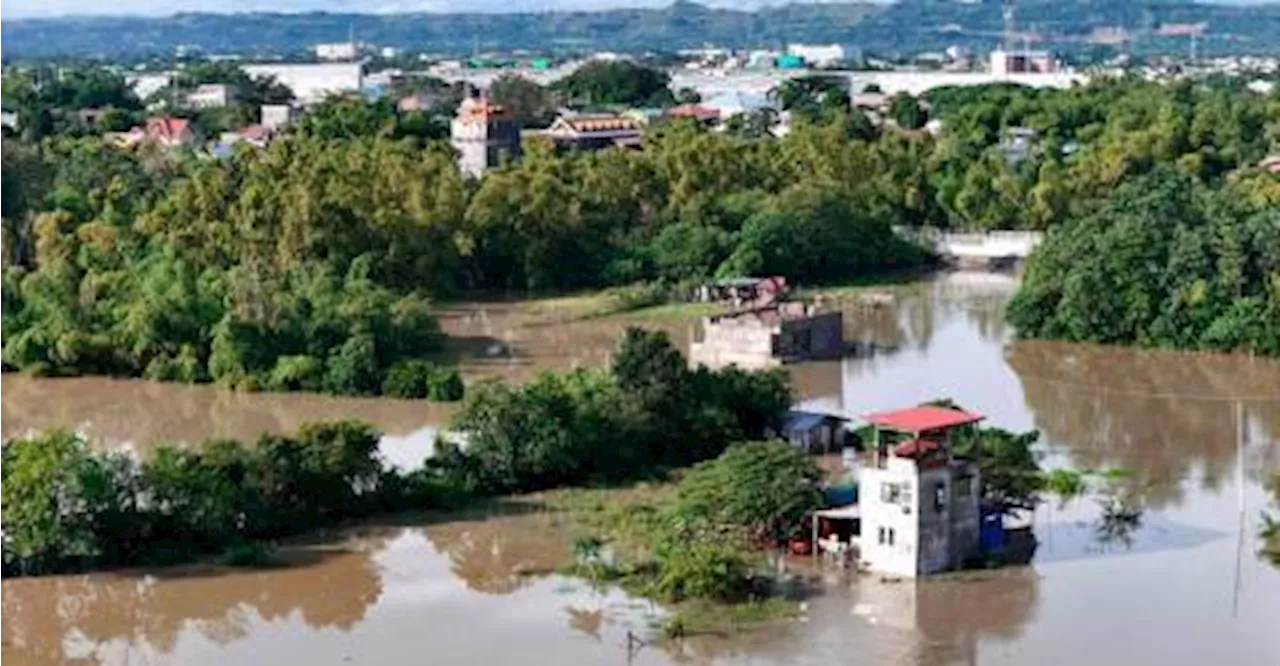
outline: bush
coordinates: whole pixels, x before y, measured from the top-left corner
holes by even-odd
[[[419,399],[428,397],[428,383],[435,371],[433,364],[422,360],[413,359],[398,362],[388,370],[382,384],[382,393],[387,396],[399,398]]]
[[[10,441],[4,446],[2,456],[3,496],[2,514],[6,567],[13,561],[21,572],[38,572],[114,556],[132,551],[134,531],[133,478],[129,471],[126,458],[116,455],[94,454],[80,436],[63,431],[50,432]]]
[[[735,547],[723,542],[707,540],[696,540],[671,546],[658,554],[658,573],[652,584],[652,592],[661,598],[672,602],[690,598],[731,601],[742,597],[750,586],[746,564]]]
[[[677,508],[681,515],[702,518],[713,524],[743,529],[751,536],[781,540],[796,534],[806,513],[820,506],[822,499],[817,487],[821,472],[807,455],[782,442],[752,442],[732,446],[717,459],[699,464],[684,477],[680,484]]]
[[[326,366],[325,386],[328,391],[344,395],[358,395],[376,393],[378,386],[378,360],[374,338],[368,334],[358,334],[349,338],[329,356]]]
[[[195,383],[207,380],[207,375],[194,347],[190,345],[183,345],[177,356],[159,355],[153,358],[143,371],[143,377],[155,381],[170,381],[188,383]]]
[[[433,401],[444,402],[455,402],[463,399],[465,392],[465,387],[460,375],[455,368],[437,368],[429,375],[428,382],[427,397]]]
[[[434,401],[449,402],[461,400],[465,391],[463,383],[456,369],[439,367],[425,360],[412,359],[398,362],[389,369],[382,383],[382,394],[393,397],[415,399],[428,398]]]
[[[276,362],[264,385],[267,390],[288,391],[314,391],[319,390],[323,387],[325,378],[325,366],[322,361],[311,356],[302,355],[281,356]]]

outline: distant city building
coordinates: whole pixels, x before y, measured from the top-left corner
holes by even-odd
[[[243,70],[252,78],[271,77],[291,90],[298,103],[306,105],[320,101],[329,96],[360,92],[363,86],[363,66],[359,63],[265,63],[244,65]]]
[[[392,59],[400,57],[404,53],[403,49],[396,47],[387,46],[380,49],[380,56],[385,59]]]
[[[469,97],[461,103],[451,126],[451,143],[459,154],[459,167],[462,172],[478,177],[488,170],[501,164],[504,159],[515,160],[520,157],[520,136],[519,125],[509,110],[482,97]]]
[[[233,101],[235,91],[234,87],[226,84],[201,84],[194,90],[188,93],[185,98],[187,106],[201,109],[225,107]]]
[[[174,75],[168,71],[163,73],[131,74],[125,77],[126,84],[130,87],[138,98],[144,101],[161,91],[171,86]]]
[[[263,104],[260,110],[260,125],[268,130],[275,131],[281,130],[291,124],[295,117],[295,109],[291,105],[283,104]]]
[[[348,61],[353,60],[359,55],[359,45],[355,42],[347,41],[349,42],[327,43],[317,44],[312,48],[317,59],[327,61]]]
[[[787,48],[787,54],[801,58],[811,66],[824,67],[834,65],[842,61],[860,56],[860,50],[853,46],[837,44],[818,45],[800,44],[790,44]]]
[[[998,48],[990,53],[990,68],[992,74],[997,75],[1042,73],[1054,73],[1059,71],[1058,63],[1051,52],[1026,50],[1006,51]]]
[[[764,50],[757,50],[749,53],[746,60],[745,66],[750,69],[768,69],[774,67],[777,59],[781,55],[778,51]]]
[[[596,150],[612,146],[639,147],[642,135],[642,126],[635,118],[609,113],[590,113],[558,116],[547,129],[530,132],[531,136],[551,141],[556,148],[563,149]]]
[[[742,91],[729,91],[708,98],[699,103],[700,107],[717,111],[722,121],[737,115],[766,108],[774,108],[766,93],[762,93]]]
[[[143,143],[149,143],[168,149],[197,144],[199,138],[189,120],[168,116],[154,116],[148,118],[143,126],[137,126],[125,133],[110,133],[105,137],[118,145],[127,147]]]
[[[444,96],[438,92],[419,91],[414,93],[400,98],[397,102],[397,109],[402,112],[421,111],[427,111],[435,105],[444,101]]]

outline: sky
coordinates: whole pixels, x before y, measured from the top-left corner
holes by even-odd
[[[128,14],[163,15],[181,12],[311,12],[318,9],[333,12],[387,13],[398,12],[508,12],[533,9],[596,9],[611,6],[659,6],[671,4],[671,0],[0,0],[0,19],[47,17],[66,14]],[[768,4],[763,0],[714,0],[704,4],[741,5]]]
[[[624,7],[659,7],[671,4],[671,0],[115,0],[108,2],[97,0],[9,0],[3,3],[3,18],[45,17],[72,14],[129,14],[161,16],[180,12],[236,12],[259,11],[300,12],[320,10],[338,12],[382,13],[423,11],[434,12],[459,12],[470,11],[503,12],[548,10],[597,9]],[[699,0],[702,4],[727,7],[750,8],[772,4],[783,4],[786,0]]]
[[[99,0],[9,0],[3,4],[3,19],[56,16],[70,14],[94,14],[163,16],[179,12],[233,12],[256,11],[300,12],[320,10],[339,12],[384,13],[420,11],[439,12],[481,11],[498,12],[613,8],[617,7],[664,6],[671,4],[671,0],[114,0],[110,2]],[[696,0],[706,5],[742,9],[753,9],[764,5],[783,4],[788,0]],[[1270,0],[1207,0],[1227,4],[1254,4]],[[887,2],[893,0],[869,0],[875,2]],[[802,2],[816,0],[796,0]]]

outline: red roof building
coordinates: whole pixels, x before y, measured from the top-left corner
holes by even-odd
[[[683,104],[667,110],[665,115],[670,119],[674,119],[685,118],[694,120],[700,123],[712,123],[717,122],[720,118],[720,110],[694,104]]]
[[[947,429],[979,422],[984,418],[982,415],[957,409],[928,405],[886,412],[875,413],[864,416],[865,420],[881,429],[904,433],[916,434]]]

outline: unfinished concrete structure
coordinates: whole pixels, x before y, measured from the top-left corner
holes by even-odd
[[[844,353],[843,322],[841,312],[818,313],[813,307],[801,302],[787,301],[706,317],[695,331],[690,348],[690,360],[716,368],[734,364],[747,368],[758,368],[793,362],[841,357]]]
[[[925,406],[869,415],[865,419],[874,426],[875,434],[871,447],[875,461],[859,471],[860,559],[872,571],[910,577],[957,569],[979,554],[981,522],[980,506],[981,478],[977,463],[953,455],[953,445],[961,436],[978,436],[967,428],[984,418],[977,414],[943,407]]]
[[[510,111],[499,105],[491,103],[487,98],[476,96],[463,100],[451,125],[451,143],[458,152],[458,164],[461,171],[475,177],[480,177],[485,171],[496,167],[506,160],[517,160],[521,150],[519,125]]]

